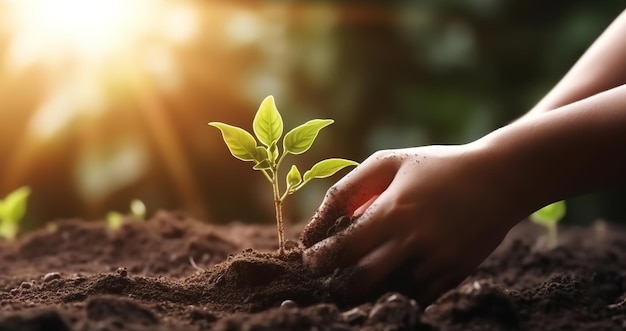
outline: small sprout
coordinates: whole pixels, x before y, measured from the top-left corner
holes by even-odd
[[[333,158],[320,161],[302,174],[296,166],[292,165],[286,176],[286,185],[284,190],[281,194],[278,171],[287,154],[299,155],[309,150],[321,129],[333,123],[332,119],[314,119],[294,128],[285,134],[282,140],[282,151],[279,147],[279,141],[283,133],[283,123],[282,118],[276,107],[273,96],[268,96],[262,102],[253,120],[253,130],[256,138],[244,129],[219,122],[212,122],[208,124],[219,129],[229,150],[234,157],[243,161],[249,161],[254,163],[253,169],[261,172],[272,185],[278,232],[279,249],[282,255],[285,249],[284,228],[282,213],[282,203],[286,197],[296,192],[314,178],[325,178],[331,176],[345,167],[359,165],[354,161],[337,158]],[[257,145],[257,139],[261,144]]]
[[[130,213],[135,220],[141,221],[145,221],[146,210],[146,206],[142,201],[138,199],[133,199],[130,204]],[[114,230],[120,228],[124,221],[124,214],[114,211],[112,211],[107,214],[106,219],[108,228]]]
[[[144,203],[140,200],[139,199],[136,199],[132,200],[130,205],[130,209],[132,216],[141,221],[145,220],[146,211],[146,207]]]
[[[121,213],[114,211],[112,211],[107,214],[106,218],[107,226],[110,229],[115,230],[120,228],[123,222],[124,217]]]
[[[547,229],[548,233],[548,245],[551,247],[555,247],[558,242],[557,223],[565,216],[566,212],[566,206],[565,201],[557,201],[542,208],[530,215],[530,219],[534,222],[543,226]]]
[[[31,190],[27,187],[22,187],[7,195],[4,200],[0,200],[0,237],[3,237],[7,239],[14,239],[19,231],[19,224],[26,212],[27,206],[27,200]]]

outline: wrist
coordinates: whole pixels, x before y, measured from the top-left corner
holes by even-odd
[[[475,174],[473,182],[477,194],[481,194],[486,200],[485,213],[492,211],[498,215],[489,215],[493,218],[501,220],[506,227],[510,228],[526,217],[531,213],[546,204],[547,199],[537,192],[542,190],[531,179],[535,175],[517,159],[517,155],[511,151],[509,146],[498,136],[501,132],[495,132],[490,135],[466,145],[468,157],[465,166],[473,170],[469,174]]]
[[[531,212],[549,203],[584,193],[588,193],[626,182],[626,159],[621,152],[626,149],[626,105],[623,101],[626,84],[611,90],[543,114],[512,123],[489,134],[476,142],[493,161],[494,165],[491,170],[497,173],[506,185],[510,185],[514,188],[512,193],[527,205]]]
[[[511,208],[510,218],[519,221],[541,207],[561,198],[557,187],[557,183],[551,180],[550,176],[541,158],[532,154],[537,150],[518,137],[518,122],[514,122],[487,135],[482,138],[471,143],[471,148],[482,165],[482,171],[487,174],[489,179],[486,183],[495,189],[494,196],[499,196],[500,203]]]

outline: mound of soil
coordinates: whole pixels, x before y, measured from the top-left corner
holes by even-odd
[[[302,265],[300,245],[292,242],[285,255],[277,255],[275,231],[272,226],[231,225],[227,226],[207,225],[177,213],[160,212],[148,222],[128,221],[119,230],[108,230],[103,222],[72,220],[59,222],[54,230],[42,230],[24,236],[12,242],[0,241],[0,330],[623,330],[626,326],[626,229],[598,221],[590,228],[561,228],[559,247],[548,250],[536,244],[542,230],[529,223],[523,223],[512,231],[502,244],[478,269],[456,288],[446,293],[429,307],[420,307],[415,301],[401,293],[388,292],[374,299],[353,300],[342,293],[342,275],[315,276]],[[290,238],[296,238],[298,229],[291,229]]]

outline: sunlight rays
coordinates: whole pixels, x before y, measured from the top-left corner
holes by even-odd
[[[157,159],[164,164],[184,203],[193,205],[198,210],[199,195],[175,132],[165,113],[169,111],[160,98],[161,91],[172,91],[181,85],[180,58],[176,50],[195,37],[198,31],[199,17],[189,1],[119,0],[0,0],[2,26],[8,39],[4,51],[4,74],[17,77],[36,67],[43,89],[34,96],[39,105],[25,115],[27,127],[15,138],[16,146],[10,150],[2,176],[1,189],[6,190],[25,180],[35,172],[68,173],[64,170],[51,168],[41,162],[46,158],[44,151],[57,142],[70,143],[75,147],[67,146],[74,174],[75,188],[85,201],[86,208],[99,205],[107,195],[135,182],[145,176],[148,165],[155,157],[146,154],[150,146],[157,146]],[[0,112],[9,110],[0,106]]]

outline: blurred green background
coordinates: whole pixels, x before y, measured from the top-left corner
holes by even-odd
[[[624,8],[623,0],[592,2],[580,0],[530,1],[461,0],[308,2],[304,1],[128,1],[88,2],[57,0],[53,8],[43,1],[0,0],[0,196],[24,184],[33,190],[26,222],[32,228],[53,219],[77,217],[99,220],[110,210],[128,211],[128,202],[137,197],[145,202],[150,213],[158,209],[183,210],[207,222],[274,222],[271,187],[251,165],[231,158],[217,130],[206,125],[210,121],[220,121],[250,129],[259,102],[268,94],[274,95],[287,129],[313,118],[334,118],[336,123],[324,130],[308,154],[286,159],[305,169],[323,157],[344,157],[360,161],[378,149],[434,144],[467,143],[509,122],[527,111],[558,81],[599,34]],[[626,220],[623,189],[571,199],[568,222],[588,222],[594,219]],[[324,191],[346,171],[334,177],[314,182],[287,200],[286,217],[293,222],[306,221],[320,203]]]

